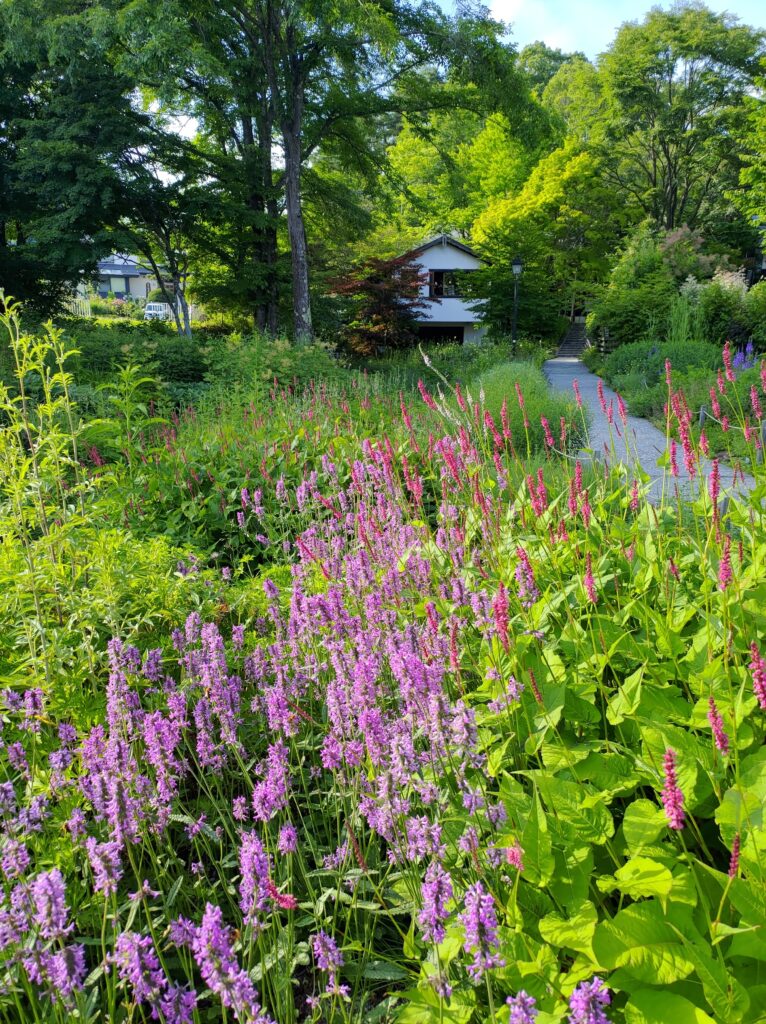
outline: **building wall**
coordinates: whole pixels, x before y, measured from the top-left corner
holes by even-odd
[[[466,325],[464,336],[466,341],[477,341],[485,331],[478,324],[480,314],[473,304],[459,297],[442,297],[438,301],[429,299],[427,308],[418,311],[418,318],[433,324]],[[427,271],[436,270],[467,271],[479,269],[483,263],[476,257],[447,243],[433,246],[418,254],[413,262]],[[421,289],[421,293],[425,298],[429,298],[429,288],[426,283]]]

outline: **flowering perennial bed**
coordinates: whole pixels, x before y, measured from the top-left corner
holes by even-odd
[[[263,580],[263,607],[232,626],[223,606],[212,616],[176,609],[176,627],[163,646],[142,650],[122,636],[110,641],[105,705],[86,722],[42,684],[6,689],[2,714],[0,1012],[7,1021],[344,1021],[648,1024],[760,1021],[766,997],[766,839],[762,822],[766,792],[766,541],[763,469],[752,460],[757,486],[748,497],[722,502],[716,468],[704,479],[688,429],[680,427],[695,492],[684,498],[668,475],[668,499],[656,508],[641,498],[647,480],[618,466],[590,479],[577,462],[564,460],[567,485],[549,492],[545,469],[511,490],[510,438],[462,399],[460,419],[426,449],[412,432],[397,451],[382,436],[323,466],[299,501],[313,503],[315,522],[295,537],[290,581]],[[296,491],[278,483],[241,491],[242,530],[258,532],[264,504],[294,507]],[[671,416],[686,424],[689,415],[669,372]]]

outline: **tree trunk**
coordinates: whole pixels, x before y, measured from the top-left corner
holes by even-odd
[[[295,111],[298,115],[290,126],[283,126],[287,217],[292,263],[293,307],[294,339],[297,344],[308,344],[313,338],[313,330],[310,303],[308,254],[301,198],[301,152],[299,111]],[[296,99],[295,106],[300,106],[300,101]]]

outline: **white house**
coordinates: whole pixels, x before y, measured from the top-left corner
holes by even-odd
[[[158,285],[151,271],[142,265],[137,257],[123,254],[114,254],[98,262],[98,278],[96,290],[100,296],[105,297],[110,293],[119,298],[145,299],[152,290],[156,289]]]
[[[427,307],[418,311],[417,316],[422,323],[419,332],[424,340],[437,341],[478,342],[487,330],[480,322],[480,312],[476,303],[464,299],[460,294],[460,279],[464,273],[474,271],[483,266],[483,262],[470,247],[446,234],[441,234],[410,251],[411,263],[428,272],[428,282],[421,287],[421,294],[428,300]]]

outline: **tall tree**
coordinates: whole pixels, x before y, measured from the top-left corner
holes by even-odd
[[[6,291],[44,314],[56,309],[82,279],[95,272],[97,261],[110,247],[109,227],[118,217],[125,201],[117,169],[133,156],[147,120],[132,104],[133,83],[123,75],[115,74],[90,36],[75,29],[77,5],[43,0],[7,0],[0,8],[0,283]]]
[[[480,6],[463,4],[453,20],[427,0],[385,0],[376,4],[346,0],[226,0],[213,4],[205,0],[130,0],[123,7],[122,23],[130,64],[158,94],[174,104],[183,99],[214,149],[216,143],[233,169],[229,187],[247,175],[254,232],[260,234],[271,255],[267,257],[254,245],[254,261],[267,264],[275,249],[277,219],[283,199],[292,261],[294,335],[299,342],[312,335],[309,281],[309,257],[304,208],[306,168],[330,140],[347,133],[353,123],[372,122],[391,113],[427,109],[434,99],[420,72],[426,68],[453,69],[457,77],[467,81],[469,66],[490,72],[500,29]],[[282,159],[274,159],[279,146]]]
[[[655,7],[642,22],[625,24],[600,62],[600,75],[609,105],[607,133],[604,140],[605,170],[613,185],[640,205],[645,214],[662,228],[673,228],[686,222],[691,227],[704,226],[714,219],[729,190],[737,187],[740,160],[737,139],[745,110],[744,99],[753,86],[764,51],[764,34],[739,24],[731,14],[716,14],[700,2],[677,3],[668,12]]]

